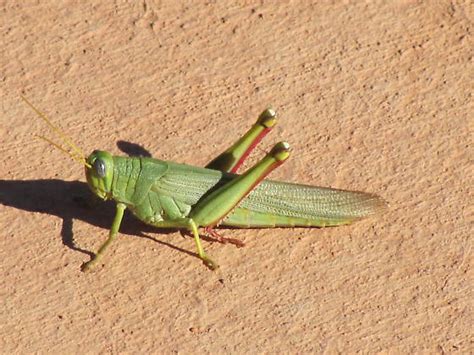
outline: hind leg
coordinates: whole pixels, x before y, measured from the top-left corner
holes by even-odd
[[[242,164],[250,153],[263,138],[272,128],[276,123],[276,113],[273,109],[269,108],[261,113],[256,123],[236,142],[229,148],[209,163],[206,167],[207,168],[233,173],[236,173],[238,169]]]

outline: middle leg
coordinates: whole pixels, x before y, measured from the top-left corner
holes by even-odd
[[[280,142],[274,146],[272,150],[260,161],[251,168],[241,175],[237,175],[231,180],[211,193],[205,198],[196,204],[190,212],[189,217],[195,222],[197,226],[203,226],[208,233],[219,241],[224,242],[230,242],[242,246],[242,243],[235,242],[235,240],[222,237],[215,232],[212,228],[220,223],[239,203],[244,198],[273,170],[284,162],[289,156],[289,145],[285,142]]]

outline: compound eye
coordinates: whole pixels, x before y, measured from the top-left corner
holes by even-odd
[[[93,164],[93,167],[96,173],[99,177],[104,178],[106,175],[104,162],[100,159],[96,159]]]

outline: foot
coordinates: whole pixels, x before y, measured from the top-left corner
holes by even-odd
[[[245,246],[245,243],[237,239],[231,238],[227,238],[222,236],[218,233],[211,227],[206,227],[204,229],[206,233],[217,241],[223,244],[231,243],[232,244],[236,245],[237,247],[241,247]]]
[[[201,258],[205,266],[209,268],[209,269],[213,271],[217,269],[219,267],[217,263],[215,262],[210,258],[206,256],[201,257]]]
[[[89,261],[83,264],[82,263],[81,270],[83,272],[87,272],[91,270],[92,270],[95,265],[97,261],[97,260],[96,256]]]

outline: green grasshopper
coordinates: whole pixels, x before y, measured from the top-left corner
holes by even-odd
[[[104,200],[113,199],[116,203],[116,212],[108,237],[93,258],[81,266],[84,272],[96,265],[117,235],[124,213],[127,208],[140,220],[155,227],[185,229],[193,234],[198,255],[206,266],[213,270],[219,266],[205,252],[201,244],[199,228],[203,228],[207,235],[222,243],[230,242],[239,246],[244,245],[240,241],[219,235],[213,228],[221,225],[243,228],[294,227],[322,227],[348,224],[383,210],[387,203],[379,196],[369,193],[334,189],[268,180],[264,180],[269,173],[289,158],[289,143],[279,142],[257,163],[245,172],[239,175],[237,171],[249,154],[276,123],[276,112],[269,108],[261,113],[257,121],[238,141],[203,168],[145,157],[128,157],[114,156],[105,151],[94,150],[87,158],[77,146],[40,111],[22,96],[23,100],[39,115],[65,144],[67,149],[42,136],[38,136],[67,154],[73,159],[84,165],[88,185],[94,194]]]

